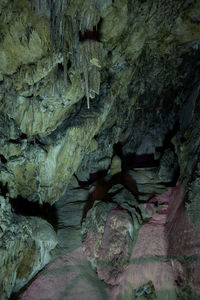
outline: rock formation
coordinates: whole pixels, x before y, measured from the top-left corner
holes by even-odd
[[[152,1],[142,0],[0,0],[0,208],[0,286],[2,300],[14,297],[25,299],[77,299],[78,293],[83,293],[85,285],[89,289],[82,299],[129,298],[148,297],[162,299],[164,293],[173,299],[198,299],[200,292],[199,272],[197,267],[199,263],[200,201],[199,197],[200,113],[200,0],[158,0]],[[51,290],[49,277],[40,283],[40,275],[33,284],[33,291],[39,283],[38,295],[31,292],[31,286],[25,286],[50,260],[55,262],[53,266],[49,265],[43,272],[48,275],[52,267],[69,268],[67,260],[72,258],[76,271],[65,280],[57,271],[64,285],[56,287],[53,296],[46,295],[44,290]],[[144,259],[157,256],[156,245],[161,244],[158,253],[162,261],[148,262],[141,269],[136,264],[141,247],[148,244],[148,249],[143,252]],[[74,276],[86,277],[85,282],[73,283]],[[143,281],[131,268],[132,263],[143,275]],[[155,278],[163,274],[160,282]],[[103,257],[107,263],[103,267]]]

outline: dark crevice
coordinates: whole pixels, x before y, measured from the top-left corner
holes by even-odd
[[[79,180],[76,174],[74,174],[74,175],[77,180],[79,185],[78,189],[81,188],[89,188],[90,185],[99,180],[101,180],[107,175],[108,171],[103,169],[104,170],[100,170],[94,173],[91,173],[89,179],[87,181],[83,181]]]
[[[0,184],[0,194],[1,196],[6,197],[8,193],[8,186],[6,182],[5,186],[1,181]]]
[[[26,216],[39,217],[45,220],[52,225],[55,231],[57,231],[58,227],[58,223],[57,210],[55,205],[50,205],[49,203],[39,204],[39,202],[31,202],[24,198],[20,196],[16,197],[18,198],[11,199],[9,200],[13,211],[15,214],[20,215]]]
[[[31,99],[34,97],[34,94],[30,94],[32,95],[26,96],[26,98]]]
[[[64,67],[62,63],[58,63],[57,66],[58,73],[63,73],[64,71]]]
[[[130,170],[135,168],[139,168],[154,167],[158,166],[159,162],[158,161],[154,159],[154,153],[148,154],[137,155],[136,153],[129,153],[125,155],[124,156],[123,151],[122,147],[123,147],[122,143],[118,142],[119,143],[114,144],[113,148],[114,152],[114,154],[119,156],[121,160],[122,166],[122,171]]]
[[[40,137],[38,136],[40,135],[35,135],[37,136],[32,136],[29,140],[29,145],[37,145],[47,153],[48,151],[46,148],[47,144],[43,141],[46,141]]]
[[[14,139],[9,139],[8,142],[14,144],[20,144],[22,140],[24,140],[28,138],[27,135],[22,133],[19,137],[20,138]]]
[[[82,34],[80,30],[79,33],[79,40],[80,42],[84,42],[86,40],[94,40],[100,42],[100,39],[99,34],[96,28],[92,28],[94,29],[92,31],[88,30],[87,30]]]
[[[83,42],[87,40],[93,40],[99,42],[101,41],[100,34],[100,27],[102,22],[102,18],[101,18],[97,25],[93,26],[93,29],[91,30],[86,30],[83,32],[79,31],[79,41],[82,42]]]
[[[20,139],[24,140],[22,139],[27,139],[28,138],[26,134],[22,133],[20,136]]]
[[[21,142],[21,140],[19,139],[9,139],[8,142],[14,144],[20,144]]]
[[[67,70],[69,70],[70,69],[72,64],[70,59],[69,61],[68,59],[67,64]]]
[[[8,163],[7,162],[7,159],[2,155],[0,155],[0,161],[4,164]]]
[[[47,154],[48,150],[46,149],[46,145],[43,141],[42,142],[38,136],[34,139],[34,144],[38,144],[36,145],[40,146]]]

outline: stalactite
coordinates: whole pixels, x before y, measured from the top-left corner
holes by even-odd
[[[98,24],[99,20],[99,15],[98,11],[96,7],[88,9],[87,9],[81,14],[80,27],[80,31],[83,33],[88,30],[92,31],[94,27]]]
[[[102,44],[96,41],[91,40],[87,40],[80,44],[79,46],[79,54],[78,52],[79,60],[79,67],[84,76],[85,88],[85,93],[87,101],[87,107],[90,108],[90,98],[94,98],[94,93],[99,94],[100,84],[100,74],[99,69],[101,68],[102,52]]]
[[[92,0],[87,3],[76,2],[76,3],[69,0],[30,0],[31,6],[37,14],[43,11],[48,11],[50,22],[50,29],[51,51],[52,55],[55,51],[61,52],[63,57],[64,81],[65,85],[67,85],[67,63],[70,55],[70,59],[72,62],[72,66],[82,74],[84,78],[85,92],[87,100],[87,107],[90,108],[90,98],[94,98],[94,94],[99,94],[100,82],[100,74],[99,69],[101,66],[100,59],[102,55],[102,46],[99,41],[97,28],[100,18],[101,7],[111,0],[104,0],[102,5],[98,0]]]
[[[88,70],[85,70],[84,72],[85,86],[85,90],[87,102],[87,106],[89,110],[90,107],[90,99],[89,95],[88,80]]]
[[[67,0],[50,0],[50,30],[51,40],[53,47],[59,50],[62,46],[63,44],[63,39],[64,33],[66,29],[64,25],[64,21],[67,5]]]

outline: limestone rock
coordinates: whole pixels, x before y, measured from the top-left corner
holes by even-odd
[[[112,177],[115,173],[116,174],[122,171],[121,168],[121,159],[116,155],[115,155],[112,160],[111,166],[110,169],[110,173],[109,173]]]
[[[106,222],[100,233],[100,227],[99,230],[100,235],[96,232],[89,230],[83,244],[83,248],[86,255],[88,259],[92,264],[92,266],[96,267],[99,278],[104,280],[108,284],[114,285],[118,283],[117,279],[118,275],[123,271],[129,259],[130,250],[132,238],[133,228],[132,221],[129,215],[126,210],[121,210],[113,209],[108,213]]]
[[[99,68],[101,68],[102,64],[102,59],[103,55],[102,53],[103,49],[102,48],[102,44],[98,42],[90,40],[85,40],[80,46],[78,57],[78,61],[79,67],[83,74],[84,74],[85,86],[85,93],[87,100],[87,105],[89,109],[90,107],[89,97],[94,98],[93,92],[99,95],[100,89],[100,81],[101,81],[100,77]]]
[[[35,217],[27,218],[13,214],[8,199],[1,196],[0,201],[1,208],[0,213],[0,217],[1,239],[0,244],[1,258],[0,262],[1,268],[0,280],[1,294],[2,299],[8,299],[12,291],[16,292],[30,280],[50,259],[50,251],[56,246],[57,242],[56,234],[50,224],[43,220]]]
[[[44,144],[44,148],[39,146],[37,143],[30,145],[29,151],[26,152],[25,157],[20,156],[8,162],[7,167],[13,174],[9,181],[10,190],[12,185],[15,186],[13,190],[14,195],[20,194],[25,198],[29,198],[30,200],[54,203],[65,190],[72,175],[77,169],[92,138],[105,121],[113,102],[105,104],[107,109],[94,114],[94,119],[91,114],[90,119],[86,119],[87,114],[84,110],[82,117],[83,119],[82,126],[77,125],[71,126],[65,129],[61,125],[62,131],[58,130],[58,135],[56,129],[49,138],[54,141],[53,144],[47,145]],[[58,185],[54,186],[55,179]],[[27,148],[23,151],[25,152]]]

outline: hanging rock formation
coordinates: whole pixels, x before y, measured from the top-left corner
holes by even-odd
[[[110,253],[112,244],[108,237],[111,228],[113,239],[120,237],[121,244],[137,243],[137,238],[148,226],[149,219],[163,211],[166,204],[161,201],[149,202],[179,183],[184,191],[181,198],[182,212],[176,214],[180,236],[191,226],[193,234],[192,246],[200,231],[199,167],[200,143],[200,66],[199,54],[200,48],[200,1],[190,0],[149,1],[145,0],[12,0],[1,0],[0,5],[0,175],[1,205],[0,209],[1,247],[1,286],[3,300],[9,298],[12,292],[16,293],[50,260],[73,250],[79,256],[83,253],[82,242],[90,236],[94,223],[98,224],[97,207],[101,207],[103,232],[93,242],[101,245],[109,259],[115,257]],[[187,292],[190,296],[199,294],[199,284],[195,263],[199,258],[193,246],[185,255],[192,259],[187,279],[181,268],[187,265],[185,261],[173,262],[177,269],[171,278],[178,276],[185,282],[178,287],[179,291],[172,296]],[[159,297],[156,289],[161,288],[154,280],[145,282],[138,280],[138,286],[132,285],[135,292],[130,296],[146,295],[147,291]],[[165,215],[171,225],[165,239],[169,252],[177,255],[181,251],[174,246],[174,237],[178,236],[175,218]],[[92,253],[100,258],[95,261],[98,275],[108,283],[114,281],[101,265],[101,256],[99,247]],[[134,240],[128,237],[126,227],[133,223]],[[54,213],[52,225],[47,224],[49,210],[50,204]],[[102,299],[108,292],[98,294],[98,283],[93,294]],[[121,229],[116,229],[122,217],[126,220]],[[184,215],[188,221],[186,225],[181,226]],[[118,219],[114,227],[111,218]],[[18,212],[19,205],[27,207]],[[97,275],[93,273],[96,282],[100,282]],[[109,296],[115,297],[115,293],[108,291]],[[130,256],[122,253],[126,261]],[[182,247],[188,247],[186,240]],[[85,253],[84,260],[90,259]],[[27,267],[27,256],[30,260]]]

